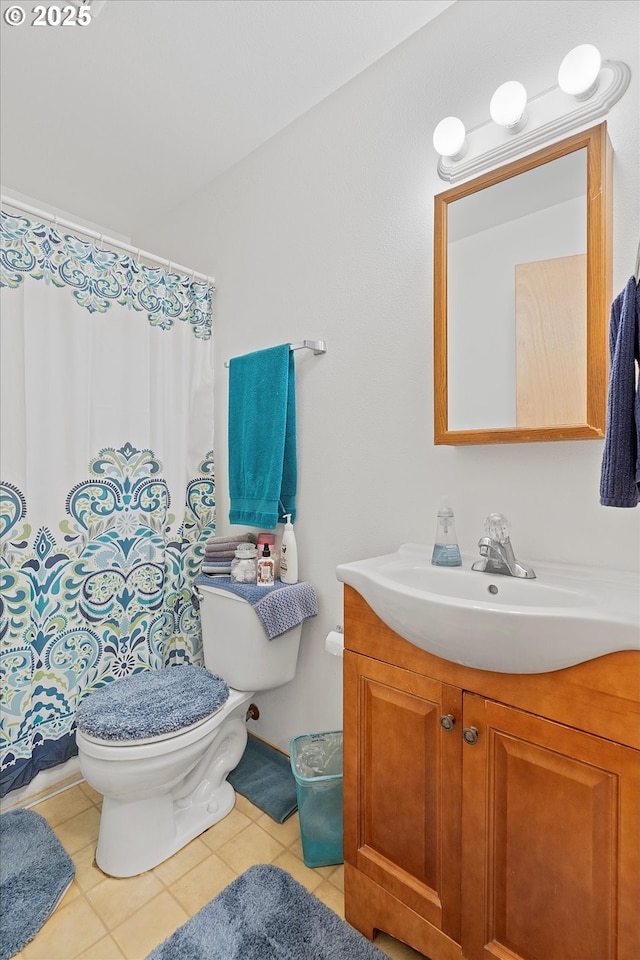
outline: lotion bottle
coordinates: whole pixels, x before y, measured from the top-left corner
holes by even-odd
[[[290,584],[298,583],[298,559],[296,539],[293,526],[291,522],[291,514],[287,514],[282,518],[286,521],[282,538],[280,558],[280,578],[283,583]]]

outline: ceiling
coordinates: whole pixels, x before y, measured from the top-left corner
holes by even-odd
[[[61,210],[127,238],[161,217],[344,84],[451,5],[455,0],[105,0],[93,0],[95,17],[87,26],[30,26],[31,12],[20,27],[2,22],[2,189],[29,197],[47,209]],[[2,15],[14,0],[0,0]],[[28,11],[34,6],[29,0],[21,5]]]

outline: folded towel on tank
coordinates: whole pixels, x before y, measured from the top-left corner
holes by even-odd
[[[307,581],[294,584],[284,584],[278,578],[271,587],[237,583],[224,576],[216,578],[216,589],[225,589],[246,600],[252,606],[262,625],[268,639],[274,639],[309,618],[316,616],[318,612],[317,597],[314,589]],[[194,582],[195,586],[208,583],[206,579],[199,575]]]
[[[214,535],[210,536],[205,542],[206,547],[222,548],[223,549],[241,542],[247,542],[256,543],[256,537],[251,531],[244,534],[238,534],[226,537],[218,537]]]
[[[210,538],[205,542],[204,551],[205,559],[210,560],[231,560],[235,557],[235,552],[238,546],[246,543],[255,544],[255,536],[252,534],[247,534],[243,536],[224,538],[218,541],[214,538]]]
[[[206,574],[217,573],[229,573],[231,568],[231,560],[223,560],[209,561],[205,558],[201,565],[201,572]]]

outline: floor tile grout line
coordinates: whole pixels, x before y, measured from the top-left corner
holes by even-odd
[[[174,891],[176,885],[195,869],[213,855],[236,877],[241,875],[231,861],[235,859],[232,854],[233,846],[252,824],[256,825],[269,843],[278,845],[279,850],[272,855],[268,862],[273,862],[286,854],[293,856],[299,865],[308,870],[304,861],[300,835],[290,835],[284,826],[274,822],[266,827],[258,821],[265,816],[263,812],[249,804],[243,804],[243,809],[237,810],[249,821],[216,847],[210,847],[203,838],[206,831],[193,840],[199,840],[207,851],[204,856],[178,876],[170,880],[166,880],[155,872],[156,867],[140,876],[150,873],[160,886],[156,893],[123,920],[112,926],[102,915],[93,903],[90,894],[106,880],[114,879],[105,874],[86,890],[77,883],[78,893],[67,907],[81,901],[99,921],[105,932],[74,956],[78,958],[107,936],[111,937],[124,956],[128,957],[124,943],[114,934],[117,927],[133,918],[138,913],[166,892],[178,909],[189,917],[195,915],[199,910],[191,911],[179,900]],[[333,880],[339,877],[340,865],[335,865],[330,872],[319,876],[317,888],[327,881],[339,897],[344,898],[343,889]],[[55,833],[59,827],[84,814],[93,807],[100,813],[100,803],[81,791],[90,805],[52,827]],[[71,854],[72,859],[86,857],[87,848],[92,848],[95,856],[97,834]],[[219,852],[228,846],[227,857]],[[283,828],[281,832],[286,835],[279,837],[279,827]],[[208,830],[215,831],[216,824]],[[171,856],[164,863],[171,862]],[[180,855],[178,850],[173,856]]]
[[[111,933],[106,922],[102,919],[86,896],[85,896],[83,892],[83,896],[89,908],[93,911],[105,928],[106,931],[89,944],[83,947],[79,952],[74,954],[73,960],[77,960],[84,952],[84,954],[103,939]]]
[[[162,895],[162,893],[167,892],[180,911],[190,917],[189,913],[181,903],[177,899],[170,890],[166,889],[158,893],[144,904],[133,914],[114,927],[109,929],[108,934],[116,943],[119,949],[128,960],[133,960],[133,958],[127,958],[127,951],[124,943],[117,935],[116,930],[143,909],[149,906]],[[164,941],[167,937],[163,937],[156,945],[156,946]],[[151,950],[156,949],[153,946]]]

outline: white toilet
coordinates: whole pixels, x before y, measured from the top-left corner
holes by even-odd
[[[88,697],[78,710],[77,746],[81,771],[87,782],[104,796],[95,862],[103,872],[115,877],[129,877],[153,868],[229,813],[235,804],[235,792],[225,778],[241,759],[247,742],[246,715],[253,693],[282,686],[295,676],[302,624],[269,641],[250,603],[231,592],[207,584],[194,589],[200,604],[205,669],[193,667],[174,667],[161,671],[150,671],[110,684]],[[152,736],[136,735],[137,714],[152,697],[162,706],[157,712],[166,725],[172,723],[171,694],[164,691],[162,681],[168,677],[192,685],[194,702],[201,684],[207,697],[213,688],[225,701],[195,722]],[[104,713],[105,725],[115,716],[127,729],[120,739],[113,739],[113,727],[101,736],[100,719]],[[83,722],[83,713],[90,716],[91,723]],[[178,715],[183,708],[185,699],[182,695]],[[175,671],[190,671],[177,677]],[[121,708],[123,695],[129,701]]]

